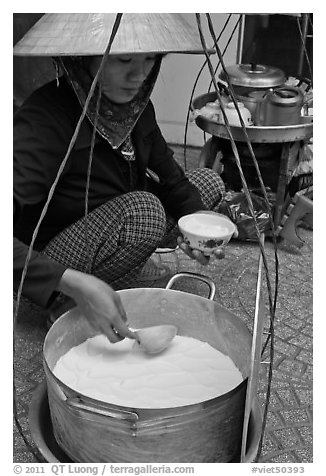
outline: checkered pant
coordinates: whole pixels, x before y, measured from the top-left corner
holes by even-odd
[[[143,191],[134,191],[115,198],[105,203],[88,214],[87,223],[87,232],[88,240],[85,239],[85,218],[80,219],[61,232],[44,248],[43,252],[54,260],[71,268],[93,274],[108,283],[115,289],[127,288],[133,281],[152,253],[167,240],[178,235],[178,229],[175,221],[167,215],[160,201],[154,194]],[[187,173],[187,178],[198,188],[206,209],[215,210],[225,193],[224,183],[217,173],[209,169],[202,168]]]

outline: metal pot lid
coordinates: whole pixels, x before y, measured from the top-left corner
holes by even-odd
[[[276,87],[284,84],[286,78],[284,72],[278,68],[265,65],[250,63],[252,64],[238,64],[226,67],[226,70],[229,76],[231,84],[235,86],[240,86],[260,88],[267,88]],[[223,70],[218,77],[223,81],[226,81],[226,76]]]

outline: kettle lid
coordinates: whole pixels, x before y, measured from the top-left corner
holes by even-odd
[[[275,67],[259,64],[249,63],[251,64],[239,64],[228,66],[226,67],[226,71],[230,79],[231,85],[260,88],[271,88],[283,85],[286,79],[285,74],[281,69]],[[226,81],[226,75],[223,69],[218,77],[223,81]]]

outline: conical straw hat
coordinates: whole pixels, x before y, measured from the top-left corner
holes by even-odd
[[[117,14],[113,13],[48,13],[41,18],[14,47],[14,54],[22,56],[64,56],[103,55],[106,49]],[[181,14],[169,13],[124,13],[109,54],[130,54],[151,52],[156,53],[203,53],[198,31],[187,23]]]

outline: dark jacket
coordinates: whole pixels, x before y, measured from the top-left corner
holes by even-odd
[[[30,241],[41,212],[69,145],[82,111],[77,99],[64,79],[60,79],[59,88],[54,81],[44,86],[31,95],[14,117],[14,284],[16,289],[19,284]],[[55,236],[62,230],[84,216],[86,181],[92,133],[92,127],[86,117],[82,123],[77,139],[62,173],[36,239],[23,290],[24,295],[40,305],[46,306],[63,273],[66,268],[38,252]],[[156,121],[153,105],[150,101],[133,130],[132,137],[136,152],[139,182],[138,189],[147,190],[145,171],[148,167],[159,176],[161,189],[160,198],[167,212],[177,220],[182,215],[204,208],[198,191],[186,178],[183,171],[173,158],[173,153],[162,136]],[[93,155],[89,196],[89,211],[115,197],[130,191],[130,182],[121,152],[112,148],[106,140],[97,134]]]

